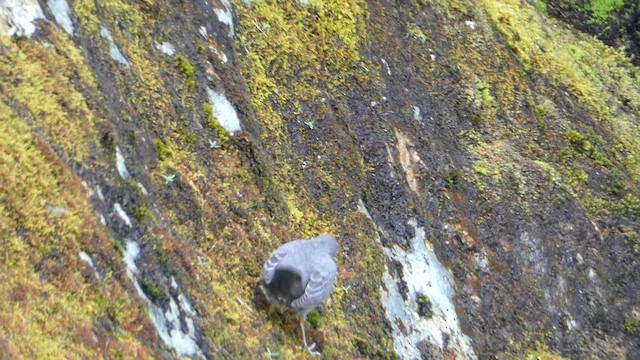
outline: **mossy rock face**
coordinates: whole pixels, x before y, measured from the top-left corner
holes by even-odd
[[[635,56],[631,61],[638,65],[640,60],[638,56],[640,52],[640,35],[636,30],[640,20],[640,4],[633,0],[537,0],[533,2],[541,13],[554,17],[573,26],[579,30],[595,36],[608,45],[618,48],[623,47],[628,54]]]
[[[60,29],[47,8],[32,39],[0,37],[0,274],[0,345],[10,357],[155,358],[179,356],[150,316],[172,313],[203,356],[212,358],[303,357],[296,315],[269,306],[256,286],[264,260],[283,242],[329,232],[339,240],[339,276],[331,298],[308,318],[308,335],[325,359],[407,357],[398,342],[412,330],[396,333],[381,301],[383,276],[395,276],[400,300],[423,321],[436,321],[438,306],[435,292],[410,298],[410,271],[386,259],[382,248],[410,250],[417,231],[408,222],[415,219],[441,263],[450,268],[460,331],[470,337],[475,354],[461,354],[450,340],[446,349],[425,340],[414,345],[423,356],[491,357],[512,359],[625,358],[640,352],[637,315],[640,233],[640,76],[627,55],[554,19],[570,3],[583,6],[570,14],[600,19],[596,29],[635,12],[633,2],[482,0],[380,2],[356,0],[262,1],[223,3],[110,0],[69,2],[75,32],[71,37]],[[225,96],[241,120],[243,132],[227,134],[207,95],[210,89]],[[104,27],[129,65],[112,60],[110,43],[99,34]],[[120,153],[130,176],[123,180],[115,163]],[[174,53],[159,50],[170,43]]]

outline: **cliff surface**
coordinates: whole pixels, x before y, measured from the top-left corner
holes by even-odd
[[[3,358],[303,358],[295,315],[270,307],[256,286],[263,262],[282,242],[327,233],[338,237],[340,274],[332,298],[310,317],[310,336],[325,358],[542,359],[578,358],[635,359],[640,352],[640,187],[640,79],[628,56],[548,15],[543,2],[518,0],[292,1],[14,0],[0,2],[0,347]]]

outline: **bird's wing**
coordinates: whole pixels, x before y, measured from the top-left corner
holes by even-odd
[[[330,272],[322,271],[314,271],[311,275],[309,281],[306,286],[304,294],[295,300],[291,304],[293,308],[309,309],[319,305],[328,295],[332,288],[335,275]]]
[[[265,264],[263,268],[262,275],[262,279],[266,284],[270,283],[274,276],[276,268],[281,261],[286,256],[287,252],[286,250],[278,250],[271,256]]]

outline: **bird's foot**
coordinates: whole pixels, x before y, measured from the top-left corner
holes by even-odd
[[[306,346],[306,344],[303,344],[303,349],[313,356],[320,356],[320,353],[314,350],[316,346],[316,343],[314,343],[309,346]]]

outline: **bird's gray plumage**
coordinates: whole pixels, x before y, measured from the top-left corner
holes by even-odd
[[[262,274],[262,280],[265,286],[267,294],[271,300],[288,307],[303,316],[310,311],[321,304],[331,293],[337,273],[337,267],[332,257],[336,254],[338,244],[332,236],[322,235],[310,240],[295,240],[280,246],[265,263]]]
[[[319,305],[331,294],[337,274],[337,267],[333,259],[337,252],[338,244],[332,236],[322,235],[310,240],[295,240],[280,246],[270,257],[264,265],[261,278],[265,292],[269,300],[292,309],[299,315],[303,339],[303,347],[312,354],[317,355],[313,350],[314,345],[307,347],[304,322],[308,313]]]

